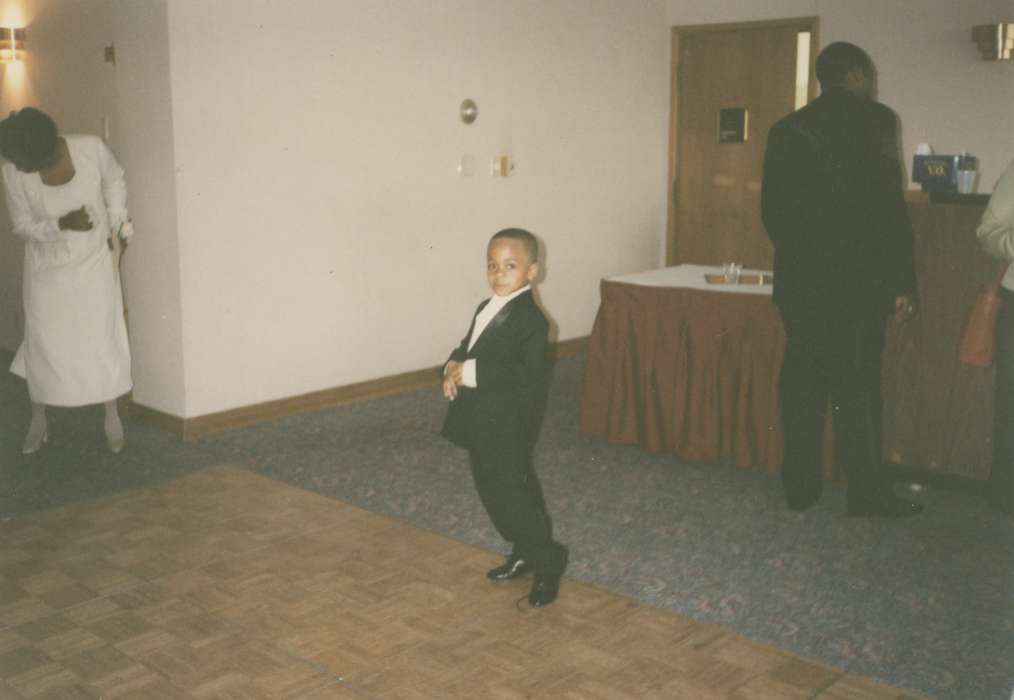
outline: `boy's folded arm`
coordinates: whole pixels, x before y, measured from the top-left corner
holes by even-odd
[[[445,371],[447,363],[451,361],[464,362],[467,357],[469,342],[474,328],[475,320],[474,315],[472,321],[464,337],[461,341],[458,347],[453,350],[448,359],[444,364]],[[476,312],[482,308],[483,304],[480,304]]]
[[[466,335],[457,348],[454,349],[444,364],[444,368],[446,371],[446,364],[452,361],[459,362],[464,362],[467,356],[467,350],[469,335]]]
[[[528,385],[534,385],[544,381],[548,343],[546,328],[537,328],[523,339],[520,358],[504,361],[493,358],[481,358],[475,362],[477,387],[481,390],[493,390]]]

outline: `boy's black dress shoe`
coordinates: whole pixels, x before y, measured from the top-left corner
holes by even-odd
[[[913,516],[923,511],[924,507],[922,504],[900,498],[892,494],[888,494],[877,498],[848,502],[847,512],[850,517],[900,517]]]
[[[531,572],[534,568],[534,564],[528,561],[511,554],[503,565],[493,568],[486,573],[488,579],[495,581],[505,581],[517,578]]]
[[[533,586],[528,596],[528,601],[531,607],[543,607],[553,602],[556,598],[558,593],[561,575],[546,575],[537,573],[534,580]]]

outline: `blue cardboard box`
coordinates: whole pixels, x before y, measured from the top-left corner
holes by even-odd
[[[953,192],[957,191],[956,166],[957,156],[949,155],[914,155],[912,179],[921,185],[923,191],[932,192]]]
[[[957,192],[957,173],[958,169],[973,170],[977,169],[976,157],[967,155],[915,155],[913,165],[912,180],[922,185],[922,191],[933,192]]]

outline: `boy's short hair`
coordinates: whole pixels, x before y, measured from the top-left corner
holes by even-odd
[[[816,60],[815,71],[822,89],[844,84],[847,73],[856,68],[860,68],[867,76],[872,77],[874,72],[873,62],[867,53],[859,47],[849,42],[835,42],[830,44],[821,51]]]
[[[27,107],[11,114],[0,123],[0,154],[23,172],[35,172],[51,161],[56,151],[57,135],[56,123],[45,113],[35,108]]]
[[[537,240],[533,234],[526,230],[518,228],[508,228],[497,232],[491,238],[489,242],[490,246],[495,240],[502,239],[511,239],[520,241],[524,246],[529,257],[530,262],[534,263],[538,262],[539,252],[539,248]]]

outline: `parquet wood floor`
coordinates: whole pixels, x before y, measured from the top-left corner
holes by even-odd
[[[524,698],[608,700],[679,698],[876,700],[912,697],[891,688],[588,585],[565,578],[558,601],[544,610],[518,609],[514,602],[526,595],[531,580],[492,584],[483,573],[500,560],[495,554],[226,465],[154,487],[22,517],[0,524],[0,699],[153,698],[267,698],[451,700],[456,698],[507,700]]]

